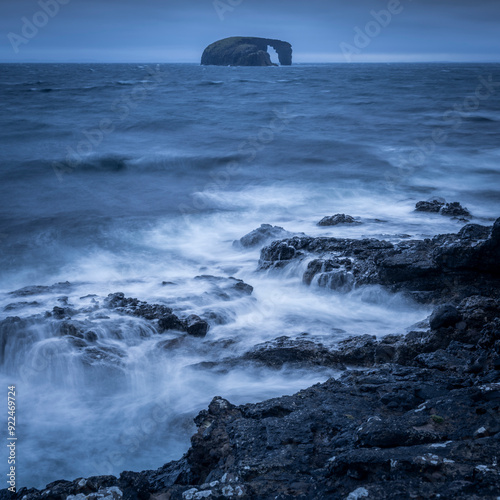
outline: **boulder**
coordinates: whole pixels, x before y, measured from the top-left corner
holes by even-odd
[[[186,318],[185,322],[185,326],[186,332],[190,335],[197,337],[205,337],[209,330],[209,326],[207,322],[203,320],[198,316],[194,315],[191,315]]]
[[[460,312],[453,306],[449,304],[444,304],[437,307],[433,312],[429,320],[429,323],[432,330],[436,330],[440,328],[445,327],[455,326],[462,318]]]
[[[320,226],[334,226],[340,224],[360,224],[362,223],[356,220],[351,216],[343,214],[338,214],[331,216],[327,216],[320,220],[317,225]]]
[[[233,243],[233,246],[240,246],[246,248],[250,248],[267,243],[273,240],[288,238],[293,236],[293,234],[278,226],[273,226],[269,224],[262,224],[260,227],[252,231]]]

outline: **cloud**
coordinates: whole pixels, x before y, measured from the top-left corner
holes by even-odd
[[[197,62],[204,47],[219,38],[236,35],[262,36],[285,39],[293,44],[298,60],[317,58],[318,62],[329,60],[341,51],[338,46],[343,42],[351,43],[357,28],[363,29],[371,19],[371,10],[387,9],[388,0],[360,0],[354,3],[337,0],[314,0],[307,2],[296,0],[244,0],[220,20],[211,0],[79,0],[71,0],[60,8],[60,12],[29,42],[19,47],[19,53],[15,54],[7,37],[8,33],[19,33],[23,24],[22,17],[31,19],[40,8],[39,1],[57,1],[53,0],[18,0],[14,2],[2,2],[0,9],[0,60],[7,61],[45,60],[50,61],[132,61]],[[447,54],[453,59],[500,60],[500,38],[497,33],[500,20],[500,3],[496,0],[400,0],[404,9],[363,51],[362,56],[369,59],[381,57],[398,58],[407,54],[410,61],[417,54],[429,54],[430,59]]]

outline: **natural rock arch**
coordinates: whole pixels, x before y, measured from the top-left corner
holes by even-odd
[[[230,37],[213,43],[204,50],[201,61],[201,65],[242,66],[273,66],[270,56],[267,50],[269,45],[276,50],[281,65],[292,65],[292,47],[290,43],[276,39],[272,39],[252,37]]]

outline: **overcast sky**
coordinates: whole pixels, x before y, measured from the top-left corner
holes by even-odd
[[[105,0],[104,0],[0,0],[0,62],[199,62],[203,48],[217,39],[236,35],[259,36],[285,40],[293,44],[295,62],[450,61],[475,61],[500,62],[500,0],[399,0],[376,0]],[[373,13],[386,10],[375,20]],[[393,12],[388,18],[387,11],[389,6]],[[50,15],[42,11],[43,4]]]

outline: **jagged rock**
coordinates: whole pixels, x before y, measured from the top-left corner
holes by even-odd
[[[254,290],[252,286],[246,283],[241,280],[239,280],[234,284],[233,288],[237,291],[245,295],[250,295],[254,292],[252,291]]]
[[[246,362],[279,368],[297,362],[298,366],[347,366],[363,368],[344,370],[339,379],[332,379],[291,395],[253,404],[236,406],[218,396],[194,419],[198,429],[185,456],[154,471],[124,472],[117,478],[109,476],[53,482],[41,490],[23,488],[14,494],[2,489],[0,499],[22,500],[104,498],[182,500],[208,498],[278,498],[399,500],[405,498],[440,498],[444,500],[496,500],[500,486],[500,473],[497,460],[500,438],[500,303],[498,296],[500,218],[492,228],[470,225],[455,235],[441,235],[430,240],[394,245],[376,240],[343,240],[327,238],[296,238],[270,245],[263,253],[272,268],[276,257],[287,256],[287,260],[315,257],[318,261],[308,269],[313,279],[330,259],[333,272],[340,259],[349,259],[355,279],[386,283],[388,268],[405,290],[434,285],[442,290],[433,300],[448,306],[435,313],[432,323],[436,328],[380,338],[368,335],[354,337],[333,345],[325,345],[316,337],[293,339],[284,336],[260,345],[232,361],[234,367]],[[15,317],[0,321],[0,338],[5,342],[10,336],[22,334],[29,328],[29,321]],[[90,363],[100,363],[100,356],[108,356],[119,363],[120,353],[89,347],[80,347]],[[137,299],[116,298],[117,307],[130,312],[142,307]]]
[[[172,313],[172,309],[166,306],[157,304],[150,304],[140,301],[136,298],[126,298],[123,293],[119,292],[113,294],[109,294],[105,300],[105,304],[108,308],[115,309],[123,313],[129,314],[149,320],[159,319],[170,316]]]
[[[254,498],[329,498],[357,498],[366,491],[373,500],[396,500],[413,497],[466,500],[495,498],[500,487],[500,477],[494,457],[498,454],[500,387],[500,373],[497,368],[500,349],[482,349],[483,335],[499,336],[493,324],[500,315],[500,303],[497,299],[475,296],[462,301],[458,309],[463,318],[455,326],[404,336],[391,335],[379,340],[369,335],[346,340],[337,350],[283,337],[259,346],[249,357],[268,365],[280,359],[276,367],[282,366],[285,359],[311,358],[315,362],[323,356],[328,362],[349,361],[370,369],[345,371],[339,380],[332,379],[294,394],[254,404],[236,406],[218,396],[194,419],[198,429],[185,456],[155,471],[125,472],[118,478],[108,476],[51,483],[43,491],[22,489],[8,497],[16,500],[67,499],[68,495],[81,495],[89,498],[121,492],[125,500],[143,498],[225,498],[233,496],[246,500]],[[482,359],[483,369],[469,373],[464,365],[467,358]],[[433,365],[431,354],[443,360],[442,365]],[[93,350],[94,362],[99,362],[100,350]],[[471,344],[461,344],[453,338],[472,340]],[[3,489],[0,498],[8,498]]]
[[[445,305],[438,306],[433,312],[429,320],[429,323],[432,330],[437,330],[438,328],[445,327],[454,326],[461,320],[461,316],[458,310],[454,306],[447,304],[443,304]]]
[[[416,203],[416,205],[415,210],[418,211],[435,213],[439,213],[441,209],[445,204],[445,202],[444,201],[436,200],[432,200],[430,201],[421,201]]]
[[[11,311],[24,308],[24,307],[35,306],[40,305],[39,302],[35,301],[30,302],[24,301],[20,302],[12,303],[4,307],[4,311]]]
[[[389,242],[373,239],[358,240],[337,238],[296,237],[274,242],[262,249],[259,264],[259,269],[283,268],[295,259],[312,259],[304,275],[304,283],[311,283],[316,275],[321,275],[326,266],[327,272],[334,272],[335,266],[342,259],[349,259],[343,270],[346,277],[349,272],[349,287],[371,284],[383,285],[393,291],[405,291],[421,302],[429,302],[452,296],[458,301],[467,296],[477,294],[491,295],[498,288],[500,276],[500,218],[491,228],[475,225],[467,225],[457,234],[440,235],[431,239],[404,241],[394,245]],[[323,280],[327,284],[327,276]]]
[[[9,294],[20,297],[50,293],[60,293],[68,291],[70,289],[71,285],[68,281],[64,282],[57,283],[51,286],[42,286],[38,285],[32,286],[27,286],[12,292]]]
[[[80,338],[84,338],[84,326],[80,322],[76,321],[63,321],[58,325],[59,329],[59,334],[62,336],[70,336]]]
[[[188,334],[197,337],[205,337],[209,330],[209,326],[207,322],[203,320],[199,317],[195,315],[189,315],[185,321],[185,327]]]
[[[196,280],[202,280],[211,284],[212,286],[211,293],[225,300],[229,300],[242,295],[251,295],[253,292],[253,287],[242,280],[232,277],[226,278],[226,277],[207,275],[201,275],[194,278]]]
[[[322,219],[318,222],[318,226],[334,226],[340,224],[361,224],[361,222],[355,220],[352,216],[343,214],[338,214],[331,216],[327,216]]]
[[[158,320],[158,329],[159,333],[171,330],[186,332],[190,335],[198,337],[205,337],[209,329],[209,325],[206,321],[195,315],[190,315],[186,319],[182,319],[173,313],[171,308],[162,305],[145,303],[135,298],[126,298],[122,292],[108,295],[105,302],[107,307],[115,309],[127,314],[131,314],[149,320]],[[241,286],[243,282],[232,278],[236,282],[232,285],[240,285],[239,292],[249,293],[248,289]]]
[[[443,207],[441,208],[440,213],[443,215],[459,217],[470,217],[471,215],[469,211],[465,208],[461,206],[459,202],[451,202],[453,203],[448,203]]]
[[[415,209],[416,211],[436,213],[440,213],[442,215],[457,217],[471,217],[471,213],[458,202],[447,203],[443,200],[433,199],[435,200],[417,202]]]
[[[185,331],[186,327],[185,323],[181,320],[174,314],[168,314],[158,319],[158,324],[159,332],[162,333],[166,331],[171,330]]]
[[[278,54],[280,65],[292,65],[292,46],[287,42],[273,39],[250,37],[231,37],[214,42],[205,49],[202,56],[201,63],[203,65],[238,66],[274,66],[267,51],[268,46],[272,46]]]
[[[52,312],[52,316],[56,319],[63,319],[72,315],[72,310],[68,308],[63,308],[56,306],[55,305]]]
[[[337,361],[331,350],[326,347],[322,344],[306,339],[292,339],[286,336],[282,336],[271,341],[256,345],[253,349],[239,358],[242,361],[249,361],[267,366],[276,369],[281,369],[284,365],[299,366],[329,366],[339,368],[343,368]]]
[[[278,226],[273,226],[269,224],[262,224],[260,227],[252,231],[233,243],[233,246],[241,246],[247,248],[253,247],[267,243],[272,240],[283,239],[283,238],[292,237],[294,234],[287,231],[283,228]]]

